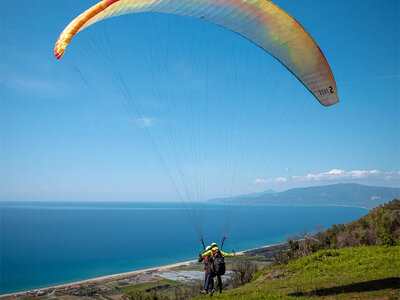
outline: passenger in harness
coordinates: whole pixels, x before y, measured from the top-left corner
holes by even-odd
[[[212,250],[211,248],[212,253],[215,275],[213,276],[217,276],[218,283],[219,293],[222,293],[222,288],[223,290],[222,284],[222,280],[221,276],[225,274],[226,268],[224,260],[224,257],[231,257],[235,256],[235,253],[231,254],[226,253],[221,250],[218,248],[216,243],[215,242],[211,244]]]
[[[212,261],[212,257],[211,246],[207,246],[205,250],[206,250],[203,254],[199,254],[198,262],[200,262],[204,261],[205,279],[204,290],[201,292],[204,294],[208,294],[209,292],[212,297],[214,291],[213,289],[214,287],[213,281],[214,271],[214,267]]]

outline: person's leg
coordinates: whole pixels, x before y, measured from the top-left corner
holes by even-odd
[[[212,276],[210,276],[209,281],[208,290],[210,294],[211,295],[212,295],[214,291],[214,277]]]
[[[210,281],[211,278],[209,277],[211,277],[209,273],[206,272],[205,284],[204,289],[206,291],[210,290],[209,289]]]
[[[219,292],[222,293],[222,280],[221,275],[219,275],[217,276],[218,282],[218,284]]]

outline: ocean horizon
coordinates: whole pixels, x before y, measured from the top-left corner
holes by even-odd
[[[0,294],[4,294],[68,283],[103,276],[155,267],[195,259],[202,249],[199,232],[203,233],[205,243],[220,242],[223,234],[228,234],[223,249],[228,252],[244,250],[286,241],[287,236],[298,234],[306,230],[315,232],[317,227],[328,227],[334,224],[349,222],[366,214],[369,209],[349,206],[286,206],[203,204],[164,202],[21,202],[2,201],[1,206]]]

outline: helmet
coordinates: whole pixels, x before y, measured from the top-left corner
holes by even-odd
[[[217,243],[213,242],[211,245],[211,247],[216,247],[217,245]]]
[[[211,250],[212,246],[207,246],[205,250],[207,250],[205,251]]]

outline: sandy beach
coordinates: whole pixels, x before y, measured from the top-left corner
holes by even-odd
[[[45,293],[51,290],[55,290],[77,286],[95,284],[99,284],[112,281],[116,281],[134,276],[147,274],[152,275],[156,275],[163,272],[168,271],[174,268],[186,266],[197,263],[197,260],[190,260],[188,261],[180,262],[167,265],[160,266],[144,269],[109,275],[94,278],[68,283],[58,285],[35,289],[0,295],[0,299],[1,298],[12,296],[22,296],[27,294],[38,293]],[[261,250],[283,245],[284,243],[268,245],[236,252],[236,255],[243,255],[251,251]]]

